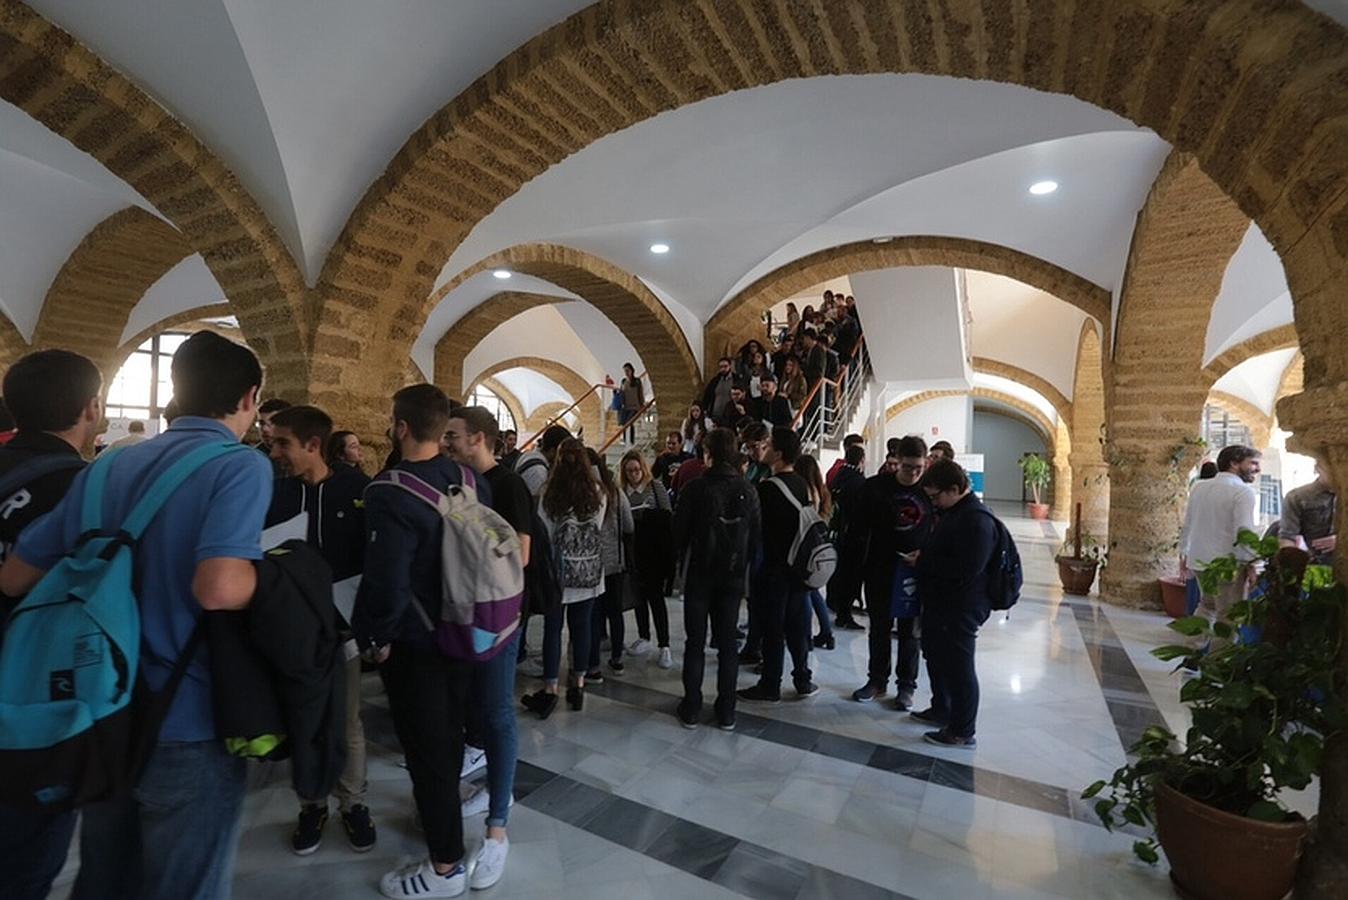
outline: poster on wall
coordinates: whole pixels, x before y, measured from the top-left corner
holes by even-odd
[[[969,476],[973,492],[978,498],[982,499],[984,495],[985,476],[984,471],[984,454],[978,453],[956,454],[955,461],[966,470]]]

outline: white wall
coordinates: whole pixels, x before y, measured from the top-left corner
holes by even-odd
[[[958,453],[969,452],[971,448],[972,416],[972,402],[968,395],[935,398],[908,410],[886,424],[885,439],[913,434],[923,437],[929,445],[939,440],[949,441]],[[901,394],[897,399],[903,399]]]
[[[904,389],[922,390],[938,388],[967,387],[971,374],[965,358],[964,330],[956,290],[956,277],[953,269],[940,267],[908,267],[865,272],[852,275],[851,282],[863,325],[876,378]]]
[[[1018,462],[1025,452],[1035,452],[1046,455],[1047,449],[1040,435],[1029,426],[1001,415],[975,410],[973,414],[972,450],[984,456],[985,497],[989,499],[1020,501],[1022,477]],[[1040,498],[1046,502],[1050,499],[1045,496]]]
[[[463,369],[465,386],[492,365],[503,360],[523,356],[537,356],[555,361],[571,368],[592,384],[603,382],[604,370],[584,343],[558,311],[550,305],[531,309],[507,321],[489,333],[465,359]]]
[[[1039,375],[1049,381],[1070,399],[1073,393],[1077,345],[1086,315],[1075,307],[1043,291],[1006,277],[970,270],[966,274],[973,325],[971,330],[973,355],[1011,364]]]

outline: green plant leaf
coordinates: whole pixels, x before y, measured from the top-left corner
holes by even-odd
[[[1284,820],[1287,815],[1286,811],[1276,803],[1265,799],[1261,799],[1254,802],[1245,813],[1246,817],[1259,821],[1270,822],[1279,822]]]
[[[1194,637],[1208,633],[1209,623],[1203,616],[1189,616],[1169,622],[1169,628],[1185,636]]]
[[[1163,645],[1150,651],[1153,656],[1163,661],[1169,661],[1183,657],[1187,657],[1195,652],[1193,648],[1183,645]]]
[[[1139,841],[1134,842],[1132,849],[1135,855],[1143,862],[1154,865],[1159,861],[1159,855],[1156,850],[1154,843],[1150,841]]]
[[[1104,789],[1106,785],[1106,781],[1100,780],[1087,787],[1081,794],[1081,799],[1092,799]]]
[[[1124,820],[1129,823],[1139,827],[1145,827],[1146,823],[1145,819],[1141,811],[1136,806],[1129,804],[1124,807],[1122,813]]]

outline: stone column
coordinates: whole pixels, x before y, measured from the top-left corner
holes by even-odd
[[[1083,326],[1079,341],[1073,391],[1071,432],[1072,448],[1070,460],[1073,479],[1072,491],[1075,502],[1081,502],[1083,531],[1101,543],[1107,543],[1110,493],[1109,470],[1103,458],[1103,443],[1105,424],[1105,400],[1104,363],[1099,335],[1094,324],[1088,320]]]

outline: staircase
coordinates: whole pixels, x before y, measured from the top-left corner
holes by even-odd
[[[600,445],[600,453],[606,464],[615,470],[626,452],[634,447],[639,448],[648,459],[659,452],[660,437],[657,407],[653,399],[627,427],[618,427],[614,421],[614,430],[605,437],[605,443]],[[629,442],[627,432],[629,428],[635,430],[635,442]]]
[[[868,385],[874,376],[867,344],[863,338],[849,366],[842,372],[836,382],[822,381],[811,400],[806,400],[806,409],[813,413],[801,423],[802,447],[805,451],[817,454],[821,451],[838,452],[849,425],[855,418]],[[819,403],[810,411],[810,405],[817,398]]]

